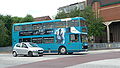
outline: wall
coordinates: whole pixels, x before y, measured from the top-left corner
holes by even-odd
[[[120,4],[116,4],[114,5],[113,5],[102,7],[98,10],[100,10],[100,16],[102,16],[106,22],[107,21],[120,20]]]

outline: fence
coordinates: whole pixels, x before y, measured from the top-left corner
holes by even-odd
[[[120,48],[120,42],[116,43],[92,43],[94,44],[90,43],[89,44],[89,50],[94,50],[107,49],[111,49]],[[11,52],[12,51],[12,47],[0,47],[0,52]]]
[[[12,47],[0,47],[0,52],[12,52]]]
[[[109,49],[120,48],[120,42],[116,43],[92,43],[94,44],[89,43],[89,47],[90,51],[92,49]]]

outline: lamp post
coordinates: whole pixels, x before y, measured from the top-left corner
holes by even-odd
[[[107,42],[110,43],[110,32],[109,25],[113,22],[104,22],[104,23],[107,27]]]

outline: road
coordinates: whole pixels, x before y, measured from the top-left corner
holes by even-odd
[[[42,57],[12,57],[12,55],[10,54],[0,54],[0,68],[65,68],[63,67],[70,68],[101,68],[102,65],[102,68],[106,67],[104,68],[106,68],[107,65],[108,67],[108,68],[112,67],[116,68],[120,68],[120,59],[119,61],[120,57],[120,49],[113,49],[111,50],[103,50],[93,51],[89,51],[89,53],[85,55],[81,55],[78,53],[77,53],[73,55],[54,55],[56,54],[52,55],[45,55]],[[113,61],[110,63],[108,62]],[[117,62],[119,63],[114,63]],[[109,65],[110,64],[112,65]]]

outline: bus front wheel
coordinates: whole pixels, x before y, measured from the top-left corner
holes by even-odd
[[[59,50],[58,54],[67,54],[67,49],[64,47],[60,47]]]

